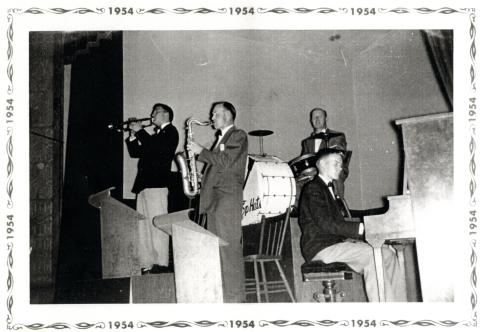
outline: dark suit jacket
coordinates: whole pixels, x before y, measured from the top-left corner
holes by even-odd
[[[299,203],[299,224],[302,230],[301,243],[302,253],[306,261],[310,261],[315,255],[323,249],[334,244],[341,242],[348,238],[357,239],[363,238],[359,233],[359,222],[349,222],[345,221],[337,204],[333,198],[327,186],[319,176],[315,176],[313,180],[307,183],[303,188]]]
[[[237,196],[242,194],[248,150],[248,142],[247,135],[244,131],[233,126],[225,133],[216,147],[212,150],[203,149],[199,156],[198,160],[207,164],[203,175],[200,199],[200,213],[208,212],[212,205],[215,191],[219,190],[227,194],[234,194]],[[241,196],[239,203],[241,209]]]
[[[136,139],[131,141],[127,137],[126,142],[130,157],[135,158],[139,158],[137,168],[137,173],[132,190],[132,192],[137,194],[146,188],[157,188],[168,187],[170,183],[171,166],[178,143],[179,139],[178,130],[171,124],[169,124],[155,134],[151,135],[142,129],[136,133]]]
[[[328,142],[328,147],[325,140],[322,140],[319,149],[330,148],[346,151],[347,145],[345,134],[337,131],[331,130],[327,128],[325,133],[338,133],[342,135],[331,138]],[[303,140],[301,144],[302,148],[301,155],[313,153],[316,153],[315,148],[315,138],[311,136]]]

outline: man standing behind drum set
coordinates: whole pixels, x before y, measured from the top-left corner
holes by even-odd
[[[346,153],[347,145],[346,138],[344,133],[332,130],[327,127],[327,112],[323,109],[318,107],[310,110],[310,122],[314,130],[310,136],[302,141],[302,150],[301,155],[310,154],[317,154],[319,151],[327,148],[340,150],[344,153]],[[336,194],[342,198],[344,197],[344,182],[348,176],[348,163],[344,162],[342,170],[338,180],[334,182]]]
[[[244,283],[245,274],[244,272],[243,251],[241,240],[242,231],[241,226],[242,213],[243,185],[247,158],[248,146],[247,134],[242,130],[235,127],[236,110],[230,102],[218,102],[213,104],[211,118],[219,136],[211,151],[192,140],[186,145],[188,149],[199,155],[198,161],[206,163],[206,168],[203,174],[199,212],[207,214],[207,229],[230,244],[220,248],[224,302],[231,303],[238,303],[245,302]]]

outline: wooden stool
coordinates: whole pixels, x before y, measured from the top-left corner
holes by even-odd
[[[321,281],[324,287],[322,292],[325,302],[340,302],[345,295],[345,292],[335,290],[335,280],[352,280],[355,272],[347,265],[343,263],[334,263],[326,264],[321,261],[305,262],[301,267],[302,275],[304,281]],[[320,292],[315,292],[313,298],[318,302],[322,302]]]

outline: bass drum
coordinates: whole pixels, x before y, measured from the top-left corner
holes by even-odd
[[[296,191],[296,185],[294,176],[291,169],[287,163],[274,156],[265,156],[249,155],[247,166],[246,176],[243,193],[242,220],[242,226],[259,223],[263,214],[267,217],[275,216],[284,213],[286,209],[290,207],[295,203]]]

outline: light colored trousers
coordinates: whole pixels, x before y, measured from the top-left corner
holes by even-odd
[[[363,274],[365,282],[365,288],[369,302],[379,302],[379,297],[373,248],[369,244],[359,241],[349,240],[349,241],[338,243],[322,250],[311,260],[320,260],[327,264],[335,262],[340,262],[345,263],[357,273]],[[399,262],[394,249],[390,246],[383,246],[382,249],[385,286],[385,293],[386,301],[391,302],[407,302],[405,290],[405,281],[400,269]]]
[[[137,195],[137,211],[147,218],[139,221],[138,228],[138,237],[137,241],[138,255],[141,267],[150,269],[154,263],[163,266],[168,266],[169,260],[169,235],[157,228],[153,224],[153,217],[168,213],[168,188],[146,188]]]

